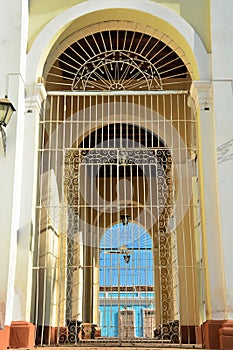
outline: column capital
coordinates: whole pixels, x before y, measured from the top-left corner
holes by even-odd
[[[31,113],[33,110],[40,111],[42,102],[45,100],[47,95],[45,87],[43,83],[34,83],[32,84],[25,84],[25,91],[26,95],[25,102],[26,111],[27,113]]]
[[[190,97],[193,99],[196,110],[205,111],[207,112],[212,110],[213,102],[213,92],[212,81],[193,81],[190,90]]]

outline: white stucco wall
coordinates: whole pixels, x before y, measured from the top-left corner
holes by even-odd
[[[21,185],[23,161],[22,154],[24,135],[24,85],[26,62],[26,54],[28,25],[28,3],[26,0],[18,1],[10,0],[1,2],[0,33],[1,31],[0,45],[1,49],[0,54],[0,96],[8,95],[9,98],[13,103],[17,111],[13,115],[12,119],[6,129],[7,139],[7,152],[6,157],[0,160],[0,264],[1,268],[0,281],[0,303],[4,304],[6,308],[5,315],[5,324],[9,325],[12,319],[12,315],[14,294],[14,284],[17,250],[17,236],[19,227],[20,213],[20,207]]]
[[[213,50],[212,69],[213,82],[214,104],[214,113],[216,129],[216,142],[218,161],[218,187],[222,241],[223,246],[224,266],[226,289],[226,318],[233,319],[233,271],[232,267],[233,245],[233,187],[232,183],[233,175],[233,39],[233,23],[232,19],[233,7],[233,2],[229,0],[220,1],[216,0],[211,0],[211,7],[212,29],[212,46]]]

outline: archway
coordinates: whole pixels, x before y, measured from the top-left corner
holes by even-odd
[[[99,260],[100,276],[99,284],[100,286],[99,299],[100,320],[99,324],[101,331],[101,336],[106,337],[116,337],[129,339],[140,338],[153,338],[153,333],[156,326],[155,298],[154,277],[154,271],[152,239],[148,232],[143,228],[130,222],[127,225],[122,223],[116,224],[106,230],[100,241],[100,262]]]
[[[116,12],[118,18],[130,20],[137,24],[140,19],[145,28],[148,24],[156,29],[160,28],[161,32],[173,39],[183,50],[189,57],[188,61],[190,61],[192,68],[195,73],[193,77],[194,80],[210,80],[210,74],[209,58],[205,48],[199,36],[191,26],[186,21],[173,11],[160,4],[147,1],[142,4],[129,1],[126,4],[124,0],[114,0],[106,4],[105,0],[100,0],[97,4],[94,0],[87,3],[79,4],[66,11],[53,20],[43,29],[35,40],[28,54],[27,79],[28,83],[32,83],[42,76],[43,68],[46,60],[53,47],[57,47],[70,33],[78,31],[88,23],[88,25],[96,23],[97,28],[100,21],[96,22],[96,18],[106,18],[107,21],[114,20]],[[75,29],[71,28],[73,24]],[[76,24],[75,21],[82,25]]]
[[[198,272],[201,262],[200,234],[198,203],[196,155],[196,119],[188,105],[188,92],[192,79],[192,67],[183,56],[179,56],[173,49],[174,42],[167,37],[158,39],[150,28],[146,32],[129,29],[129,22],[122,24],[122,29],[114,29],[115,23],[109,21],[109,31],[101,27],[99,31],[83,36],[83,32],[69,38],[61,53],[57,51],[52,59],[48,59],[44,72],[48,92],[47,109],[41,122],[42,143],[41,148],[41,172],[38,216],[39,228],[38,257],[38,287],[37,320],[40,342],[51,343],[51,329],[57,328],[57,342],[78,343],[85,334],[85,329],[80,334],[80,326],[89,325],[89,337],[95,337],[95,330],[89,324],[99,323],[98,309],[95,304],[98,298],[99,241],[108,227],[120,222],[120,217],[130,218],[136,224],[143,226],[152,237],[155,287],[155,301],[156,315],[151,340],[163,343],[170,342],[194,344],[197,340],[196,336],[202,299],[201,288],[202,282]],[[127,258],[127,250],[122,251]]]

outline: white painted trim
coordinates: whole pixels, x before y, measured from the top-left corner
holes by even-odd
[[[108,9],[123,9],[136,10],[157,17],[173,26],[183,37],[191,48],[198,65],[200,80],[210,80],[210,58],[206,51],[204,45],[199,36],[191,26],[180,16],[170,9],[162,5],[146,0],[137,1],[133,0],[113,0],[109,1],[103,0],[89,0],[74,6],[61,13],[49,22],[38,35],[33,44],[27,56],[27,83],[32,83],[36,81],[37,77],[42,76],[42,72],[45,61],[53,44],[65,27],[74,20],[88,14],[98,11]]]

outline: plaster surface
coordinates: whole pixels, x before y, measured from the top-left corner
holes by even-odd
[[[210,58],[199,36],[191,26],[180,16],[168,8],[159,4],[144,0],[140,2],[119,0],[112,0],[109,4],[103,0],[99,0],[97,4],[94,0],[91,0],[86,3],[80,4],[66,10],[58,15],[47,24],[39,34],[33,44],[28,54],[27,61],[27,79],[28,83],[32,83],[36,81],[38,77],[42,77],[43,66],[50,51],[64,31],[75,21],[84,18],[86,25],[89,24],[88,19],[90,15],[95,22],[106,20],[110,20],[117,10],[123,10],[127,15],[128,20],[150,25],[155,28],[159,28],[161,32],[165,33],[177,44],[177,48],[182,51],[190,63],[192,79],[210,79]]]
[[[211,51],[210,28],[210,7],[209,0],[178,0],[153,0],[153,2],[158,3],[174,11],[183,18],[195,29],[202,39],[209,53]],[[31,0],[30,3],[29,34],[28,47],[30,49],[36,37],[39,33],[45,26],[51,20],[60,13],[68,8],[80,3],[85,2],[85,0],[58,0],[55,2],[52,0],[42,0],[38,2],[38,0]]]

